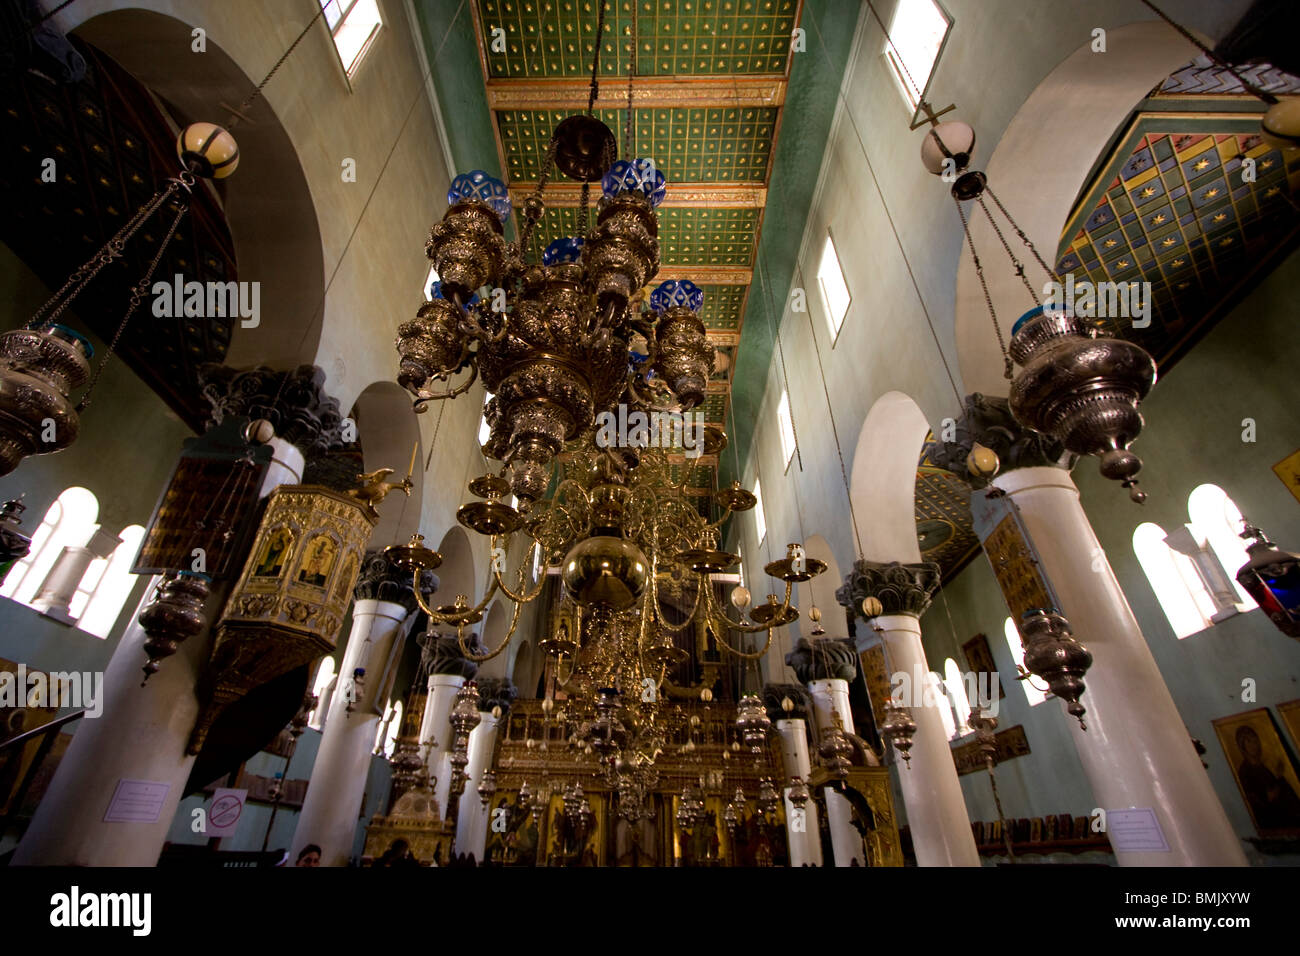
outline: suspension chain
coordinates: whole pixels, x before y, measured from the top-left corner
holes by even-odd
[[[1004,362],[1004,377],[1008,380],[1013,379],[1013,365],[1008,352],[982,268],[982,264],[970,233],[969,227],[965,211],[960,201],[954,195],[954,200],[960,216],[968,246],[971,252],[976,270]]]

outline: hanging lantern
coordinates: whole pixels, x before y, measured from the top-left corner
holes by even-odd
[[[147,637],[143,646],[149,658],[143,668],[146,680],[158,671],[160,661],[176,653],[179,644],[200,632],[204,628],[203,605],[210,591],[207,577],[177,570],[165,574],[150,602],[139,614],[139,622]]]
[[[913,739],[918,727],[908,708],[898,705],[891,699],[884,703],[884,714],[878,728],[881,737],[893,744],[896,751],[910,767],[910,751],[913,744]]]
[[[1083,676],[1092,663],[1092,654],[1072,636],[1069,623],[1062,615],[1051,609],[1035,609],[1027,612],[1022,619],[1021,629],[1024,645],[1024,665],[1029,672],[1043,679],[1053,694],[1067,702],[1067,712],[1078,719],[1082,729],[1087,729],[1082,719],[1086,709],[1078,702],[1085,690]]]
[[[1240,537],[1254,539],[1247,547],[1248,561],[1236,572],[1236,579],[1282,632],[1293,638],[1300,639],[1300,555],[1280,550],[1268,540],[1260,529],[1248,524]]]
[[[659,317],[656,332],[656,353],[653,365],[654,373],[663,378],[680,400],[684,410],[694,408],[704,400],[707,384],[714,371],[713,347],[708,342],[706,328],[699,316],[703,303],[703,291],[689,281],[670,280],[660,284],[649,297],[651,308]]]
[[[797,809],[802,809],[807,803],[811,796],[810,790],[805,782],[798,776],[794,776],[791,781],[788,797],[792,805]]]
[[[476,788],[483,807],[487,807],[497,790],[497,786],[495,772],[488,768],[484,773],[478,787]]]
[[[470,680],[457,691],[449,716],[449,722],[453,731],[453,745],[450,760],[453,770],[450,781],[451,793],[456,796],[463,792],[467,778],[464,772],[468,762],[468,745],[470,733],[481,721],[479,710],[479,696],[476,683]]]
[[[1069,310],[1039,306],[1026,313],[1014,326],[1009,350],[1011,358],[1023,369],[1011,384],[1009,399],[1011,411],[1022,424],[1053,437],[1075,454],[1100,456],[1102,476],[1123,482],[1134,502],[1142,503],[1147,495],[1136,487],[1136,476],[1143,463],[1128,447],[1138,436],[1144,424],[1137,407],[1156,381],[1157,370],[1154,361],[1144,349],[1126,340],[1114,338],[1086,325]]]
[[[25,457],[56,452],[70,446],[78,435],[79,422],[76,408],[68,393],[88,382],[93,349],[88,340],[69,328],[57,324],[37,329],[16,329],[0,334],[0,476],[11,473]]]
[[[771,778],[765,777],[761,779],[757,801],[759,812],[765,815],[772,813],[776,808],[779,802],[779,798]]]
[[[832,724],[822,732],[818,750],[822,765],[834,779],[842,780],[847,779],[852,762],[853,747],[845,734],[839,712],[832,710]]]
[[[761,700],[757,695],[747,694],[742,697],[738,704],[735,725],[745,743],[755,755],[760,754],[767,741],[767,735],[771,725],[771,721]]]

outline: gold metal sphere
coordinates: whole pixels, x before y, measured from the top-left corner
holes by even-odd
[[[880,616],[883,612],[883,605],[877,598],[870,596],[863,599],[861,606],[864,616],[869,619]]]
[[[708,703],[712,701],[713,697],[713,693],[711,689],[706,687],[701,690],[700,697],[703,702]]]
[[[972,475],[984,479],[990,479],[996,475],[1000,467],[1000,461],[996,453],[991,449],[981,444],[976,441],[967,457],[966,462],[967,469]]]
[[[633,606],[642,594],[649,578],[649,564],[643,552],[632,542],[622,538],[606,535],[597,535],[580,542],[571,549],[564,559],[561,576],[574,601],[584,607],[605,606],[618,610],[625,610]]]
[[[739,585],[731,591],[731,600],[733,604],[737,609],[742,610],[748,606],[751,600],[751,595],[748,589],[741,585]]]
[[[781,700],[781,706],[783,711],[788,714],[792,712],[794,708],[794,702],[790,697],[786,696]]]

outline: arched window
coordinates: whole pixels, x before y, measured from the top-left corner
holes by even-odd
[[[29,555],[13,566],[0,589],[0,595],[30,606],[46,577],[64,548],[85,546],[97,528],[98,502],[94,494],[87,489],[74,486],[65,490],[48,509],[41,524],[33,535]]]
[[[1169,622],[1177,637],[1181,639],[1211,626],[1213,615],[1217,609],[1196,568],[1192,558],[1171,548],[1162,527],[1150,522],[1144,522],[1135,529],[1132,540],[1134,551]]]
[[[1241,604],[1251,610],[1258,606],[1244,589],[1236,582],[1235,574],[1248,560],[1246,541],[1239,536],[1244,524],[1242,513],[1223,489],[1213,484],[1202,484],[1192,491],[1188,500],[1188,513],[1192,526],[1202,534],[1230,580]]]
[[[1004,637],[1018,671],[1024,670],[1024,650],[1021,637],[1012,619],[1008,616],[1004,623]],[[1033,683],[1038,678],[1028,678],[1017,681],[1023,689],[1028,703],[1032,706],[1040,704],[1047,699],[1048,694]]]
[[[970,731],[969,721],[971,710],[966,686],[961,673],[953,659],[947,658],[944,665],[945,675],[943,682],[955,712],[956,722],[956,731],[958,735],[964,734]]]
[[[323,730],[323,725],[327,709],[326,693],[331,681],[335,678],[335,663],[332,657],[327,656],[321,660],[313,685],[313,692],[318,702],[308,718],[308,725],[317,730]]]
[[[146,531],[141,525],[130,525],[119,534],[120,542],[110,557],[93,561],[83,578],[69,608],[70,615],[77,619],[77,627],[100,638],[107,638],[138,579],[130,570]]]

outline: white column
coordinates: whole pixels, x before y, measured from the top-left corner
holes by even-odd
[[[296,484],[301,481],[305,460],[303,453],[295,446],[276,435],[268,444],[272,451],[272,461],[263,479],[259,493],[263,498],[282,484]]]
[[[852,809],[847,799],[839,793],[827,788],[823,791],[836,866],[851,866],[855,858],[859,866],[866,866],[865,850],[860,836],[852,824]],[[848,682],[841,678],[828,678],[811,681],[807,686],[814,705],[818,741],[825,730],[833,726],[832,710],[839,714],[842,729],[847,733],[853,733],[855,729],[850,708]]]
[[[181,643],[176,654],[161,661],[158,672],[141,688],[147,636],[138,622],[139,611],[147,604],[159,579],[154,577],[110,661],[103,678],[102,716],[78,720],[73,738],[13,857],[13,865],[110,866],[155,866],[196,757],[184,752],[201,707],[193,689],[211,653],[212,637],[209,629]],[[160,802],[139,822],[103,822],[115,794],[122,781],[147,782]],[[204,618],[210,624],[219,614],[226,596],[226,589],[214,589],[204,606]]]
[[[109,557],[120,542],[119,538],[97,527],[86,546],[66,546],[56,560],[33,601],[33,606],[46,615],[67,624],[75,624],[76,620],[69,612],[70,605],[85,574],[95,559]]]
[[[455,845],[455,854],[473,854],[477,862],[482,863],[486,844],[489,807],[484,806],[478,793],[477,788],[490,764],[495,747],[498,724],[498,719],[489,712],[480,711],[480,722],[471,732],[468,744],[468,764],[466,768],[466,782],[459,801]]]
[[[921,687],[914,687],[910,711],[917,728],[910,754],[910,763],[900,759],[896,766],[918,866],[981,866],[954,761],[936,701],[930,700],[932,706],[923,706],[928,698]],[[893,672],[904,672],[915,677],[929,673],[922,645],[918,618],[911,613],[881,615],[875,619],[886,642],[889,664]]]
[[[291,859],[307,844],[321,846],[321,866],[345,866],[351,856],[365,792],[369,766],[380,719],[374,711],[379,672],[408,612],[401,604],[368,598],[354,601],[352,627],[339,675],[339,685],[332,697],[320,745],[293,840]],[[358,666],[367,670],[359,688],[350,683]],[[351,713],[346,712],[353,697]]]
[[[419,746],[431,779],[440,815],[446,816],[451,771],[450,758],[453,734],[448,717],[457,692],[466,682],[466,678],[459,675],[434,673],[428,677],[428,692],[420,727]]]
[[[1079,491],[1066,471],[1051,466],[1011,470],[993,482],[1012,497],[1076,638],[1092,652],[1093,664],[1085,677],[1086,732],[1063,712],[1097,802],[1106,810],[1137,808],[1154,810],[1168,851],[1114,850],[1119,864],[1129,866],[1213,866],[1246,865],[1245,854],[1193,746],[1187,730],[1079,500]]]
[[[785,807],[785,814],[790,863],[793,868],[805,865],[822,866],[823,861],[816,804],[810,799],[804,806],[803,831],[794,830],[794,821],[799,818],[789,798],[790,787],[786,785],[782,790]],[[778,719],[776,727],[781,736],[785,771],[788,777],[799,776],[806,782],[811,772],[811,763],[807,744],[806,725],[804,719]]]

